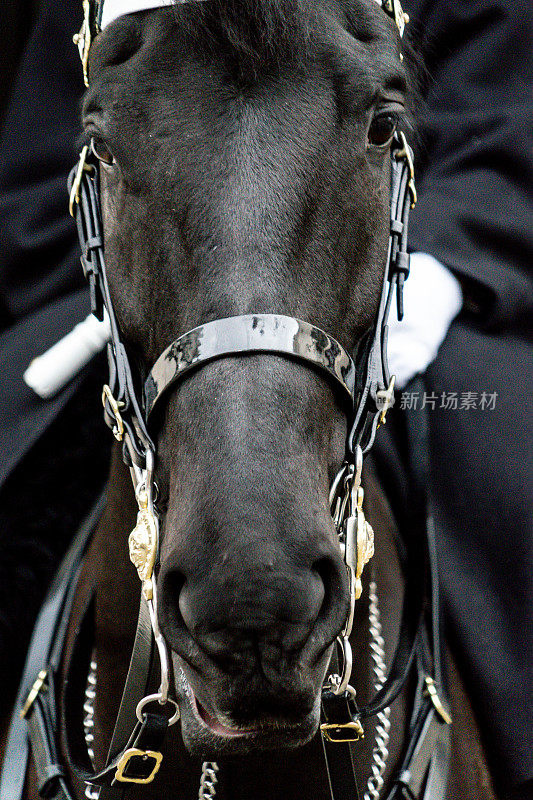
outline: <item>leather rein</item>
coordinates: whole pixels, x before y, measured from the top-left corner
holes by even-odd
[[[310,323],[280,314],[251,314],[207,322],[178,337],[157,359],[139,392],[115,315],[107,281],[99,190],[99,162],[87,145],[69,177],[70,209],[76,221],[81,248],[81,263],[90,288],[91,310],[101,320],[106,310],[112,331],[108,347],[109,379],[103,390],[104,419],[122,446],[123,459],[130,469],[138,506],[137,524],[129,539],[130,557],[137,569],[142,587],[137,630],[130,665],[105,768],[95,774],[72,723],[63,725],[69,764],[77,778],[100,788],[100,798],[118,797],[125,783],[151,783],[159,768],[163,741],[168,728],[179,720],[179,708],[171,693],[169,654],[158,625],[155,571],[159,547],[159,521],[154,480],[156,448],[147,428],[151,412],[186,374],[214,360],[253,353],[274,354],[303,363],[322,374],[350,403],[345,462],[331,485],[330,506],[350,581],[350,612],[338,641],[338,671],[329,675],[322,693],[323,720],[321,728],[333,800],[357,796],[343,777],[349,757],[348,744],[363,736],[363,721],[390,706],[405,685],[414,659],[423,664],[416,713],[426,720],[450,721],[439,694],[442,690],[438,614],[438,589],[434,554],[426,528],[426,503],[415,503],[418,529],[405,544],[407,577],[398,642],[386,680],[368,704],[358,708],[350,681],[352,657],[349,641],[356,599],[361,595],[361,573],[374,552],[373,532],[363,516],[362,463],[393,400],[394,380],[389,374],[386,355],[387,317],[395,293],[399,318],[403,315],[403,284],[409,273],[407,238],[409,211],[416,201],[412,152],[402,132],[395,135],[391,149],[391,191],[388,253],[375,322],[358,346],[356,362],[337,340]],[[66,627],[82,559],[95,522],[88,523],[72,545],[37,624],[20,691],[21,714],[13,718],[5,761],[16,756],[24,766],[13,777],[4,766],[0,786],[2,800],[20,800],[29,750],[23,727],[28,727],[41,796],[69,800],[73,797],[57,747],[58,717],[55,683],[66,634]],[[83,618],[68,673],[65,705],[75,706],[81,695],[75,673],[86,675],[91,643],[89,609]],[[427,658],[421,656],[420,645],[428,563],[433,601]],[[157,692],[147,693],[154,654],[158,655],[161,682]],[[428,733],[420,721],[412,748],[414,752]],[[86,15],[88,30],[94,25]]]

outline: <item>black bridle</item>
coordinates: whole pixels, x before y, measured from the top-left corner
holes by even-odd
[[[394,138],[391,153],[391,181],[390,226],[387,262],[383,275],[380,299],[374,324],[360,343],[357,361],[332,337],[314,325],[288,316],[269,314],[246,315],[211,321],[186,332],[166,348],[151,369],[141,390],[135,386],[133,373],[112,304],[106,273],[99,195],[99,162],[88,147],[83,149],[78,166],[71,173],[69,183],[72,211],[77,223],[82,253],[81,262],[90,286],[92,310],[101,320],[106,309],[112,337],[108,347],[110,374],[103,396],[105,420],[123,446],[123,459],[132,471],[137,497],[143,498],[140,513],[155,516],[152,480],[156,449],[149,432],[149,417],[156,405],[161,405],[171,388],[175,390],[185,375],[216,359],[256,353],[271,353],[299,361],[319,371],[349,402],[349,432],[346,443],[346,459],[332,486],[330,502],[340,540],[345,550],[348,570],[359,580],[363,564],[356,575],[359,542],[353,542],[354,562],[348,564],[349,530],[364,521],[361,506],[355,498],[360,489],[362,458],[372,445],[378,425],[383,422],[392,398],[394,381],[390,379],[386,358],[387,318],[395,292],[399,317],[403,314],[402,289],[408,273],[407,234],[409,211],[416,197],[411,152],[402,133]],[[412,583],[412,596],[406,598],[400,640],[387,681],[373,700],[360,710],[356,706],[348,683],[351,661],[348,640],[352,620],[343,631],[343,674],[337,684],[330,682],[324,692],[324,702],[338,712],[344,703],[342,718],[336,719],[333,710],[328,713],[324,731],[331,740],[357,739],[361,732],[361,720],[378,712],[390,704],[401,690],[412,659],[422,602],[419,583]],[[139,573],[145,590],[145,601],[152,604],[152,618],[155,614],[155,586],[152,575],[155,552],[149,569]],[[157,533],[152,544],[157,547]]]
[[[333,337],[310,323],[281,315],[255,314],[210,321],[185,333],[169,345],[157,360],[140,390],[134,384],[133,374],[113,308],[106,274],[99,194],[99,163],[88,147],[84,147],[78,164],[69,177],[70,207],[77,224],[82,253],[81,263],[90,288],[91,310],[102,321],[105,308],[109,318],[111,334],[109,349],[110,377],[104,405],[106,423],[124,443],[124,461],[146,469],[146,451],[156,449],[148,432],[148,417],[164,393],[190,371],[214,359],[248,353],[273,353],[306,362],[320,370],[348,395],[351,402],[351,422],[346,451],[350,459],[360,446],[364,455],[372,446],[379,421],[383,421],[392,399],[391,384],[386,355],[387,319],[393,295],[396,290],[398,317],[403,317],[403,284],[409,273],[407,242],[409,210],[416,200],[412,154],[404,135],[395,135],[391,151],[391,208],[387,263],[383,276],[379,307],[372,328],[358,345],[357,363]]]
[[[417,645],[425,593],[424,575],[428,561],[427,536],[416,537],[408,544],[407,577],[399,639],[386,682],[367,705],[359,708],[349,681],[351,670],[350,632],[362,569],[373,553],[373,533],[363,518],[361,481],[362,457],[367,453],[393,399],[394,380],[389,374],[386,355],[387,319],[395,293],[399,319],[403,314],[403,284],[409,273],[407,242],[409,211],[416,201],[412,153],[403,134],[396,134],[391,145],[391,189],[389,241],[378,309],[373,325],[358,345],[355,361],[336,339],[308,322],[278,314],[252,314],[207,322],[183,334],[168,346],[154,364],[142,387],[137,386],[113,307],[106,272],[99,188],[99,161],[88,146],[83,148],[78,163],[69,176],[70,210],[76,220],[81,248],[81,265],[89,283],[92,311],[100,320],[107,311],[111,334],[108,347],[109,379],[103,390],[104,418],[122,447],[123,458],[131,471],[139,508],[137,527],[130,537],[130,554],[142,582],[138,626],[128,674],[105,768],[95,775],[86,755],[80,752],[67,710],[64,729],[70,764],[78,778],[103,788],[101,798],[114,796],[118,784],[151,782],[159,767],[162,741],[169,726],[180,718],[176,702],[169,697],[169,662],[166,645],[158,628],[156,584],[153,573],[158,553],[158,519],[153,478],[157,450],[149,432],[149,416],[186,374],[216,359],[256,353],[273,354],[299,361],[320,372],[349,402],[349,422],[345,461],[331,487],[330,505],[350,578],[351,609],[339,642],[338,673],[330,675],[322,693],[323,719],[322,728],[333,794],[335,759],[327,752],[362,736],[362,721],[389,706],[405,684]],[[49,680],[48,693],[40,692],[47,679],[40,677],[26,699],[24,710],[35,752],[46,753],[37,765],[43,790],[58,798],[71,798],[53,742],[57,728],[55,701]],[[85,1],[85,21],[78,38],[86,78],[88,50],[92,37],[98,32],[103,3]],[[85,614],[68,673],[82,672],[88,656],[90,636],[84,632]],[[58,635],[50,633],[50,674],[57,668],[66,632],[64,624]],[[61,586],[66,600],[55,604],[56,613],[64,615],[77,583],[73,569]],[[161,683],[158,693],[146,694],[155,650],[160,654]],[[402,29],[405,19],[397,0],[385,0],[380,4]],[[435,692],[427,694],[441,718],[446,721],[447,714]],[[438,625],[434,620],[432,659],[437,664]],[[69,688],[66,693],[66,707],[75,707],[78,699]],[[71,561],[78,563],[87,540],[85,535]],[[425,510],[419,523],[425,529]],[[440,686],[440,666],[435,668]],[[424,721],[429,714],[424,704]]]

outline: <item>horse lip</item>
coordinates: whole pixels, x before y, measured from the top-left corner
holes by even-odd
[[[227,739],[232,738],[239,738],[257,732],[256,729],[241,729],[222,722],[214,711],[208,710],[205,706],[196,696],[189,681],[186,676],[182,668],[179,671],[184,694],[184,698],[189,704],[196,722],[200,726],[209,730],[214,736]]]
[[[224,747],[232,745],[230,743],[249,742],[255,748],[255,743],[266,738],[272,741],[294,735],[298,740],[293,746],[305,743],[310,737],[307,733],[312,726],[313,711],[298,723],[284,723],[280,720],[263,720],[255,726],[242,727],[233,725],[226,720],[222,721],[218,713],[206,709],[205,705],[197,698],[182,668],[176,671],[179,675],[182,691],[182,701],[188,705],[194,721],[199,729],[209,733],[211,741],[224,743]]]
[[[193,709],[206,726],[216,735],[221,736],[237,737],[249,734],[259,733],[258,728],[241,728],[230,726],[220,720],[218,716],[210,714],[193,692],[192,699]]]

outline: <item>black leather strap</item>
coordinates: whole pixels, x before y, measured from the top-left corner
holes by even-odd
[[[447,715],[444,691],[438,571],[429,488],[429,436],[427,410],[420,409],[409,417],[410,465],[410,500],[408,530],[403,533],[406,590],[398,645],[384,689],[366,706],[358,710],[347,694],[339,698],[330,692],[323,693],[323,707],[327,717],[344,723],[348,718],[358,721],[371,716],[391,704],[405,683],[416,651],[416,670],[418,686],[401,767],[395,778],[387,800],[443,800],[449,764],[450,742],[449,726],[439,714],[428,690],[427,678],[432,680]],[[342,749],[350,746],[329,744],[324,747],[333,800],[344,798],[349,790],[356,797],[357,787],[347,763],[347,754]],[[419,377],[410,387],[423,392],[423,381]],[[427,616],[422,614],[426,597],[428,601]]]
[[[362,378],[356,400],[354,420],[348,439],[347,450],[353,456],[356,446],[360,445],[364,454],[368,452],[373,444],[382,408],[382,404],[378,393],[388,388],[390,380],[387,358],[387,321],[393,295],[397,294],[398,311],[403,310],[403,284],[409,269],[409,256],[407,252],[408,223],[412,199],[410,188],[410,169],[408,161],[396,158],[396,154],[406,147],[411,158],[411,153],[405,140],[395,142],[391,155],[391,189],[390,230],[387,261],[388,267],[384,275],[380,301],[375,321],[370,336],[363,342],[360,357],[357,361],[357,376]]]
[[[41,796],[57,800],[72,800],[64,766],[58,756],[57,739],[59,730],[55,684],[62,657],[71,608],[85,551],[103,511],[105,500],[102,496],[78,533],[62,564],[45,601],[33,634],[18,701],[13,714],[0,785],[0,797],[4,800],[20,800],[23,794],[30,744]],[[144,695],[148,681],[153,651],[150,621],[146,603],[141,603],[137,633],[124,694],[111,747],[116,749],[105,770],[95,776],[88,758],[83,732],[82,718],[86,678],[93,645],[93,609],[91,601],[81,618],[65,687],[65,717],[62,724],[72,767],[78,778],[109,787],[114,780],[119,759],[130,746],[151,750],[160,748],[161,740],[168,727],[166,716],[148,710],[143,716],[143,724],[138,722],[135,713],[135,703]],[[45,672],[46,676],[23,721],[19,713],[39,672]],[[121,786],[118,790],[106,788],[101,793],[101,798],[118,797],[122,790]],[[152,768],[152,763],[141,758],[142,769]],[[140,769],[133,758],[131,770]]]
[[[143,723],[138,721],[135,711],[137,703],[147,692],[153,653],[153,640],[147,602],[142,597],[136,634],[127,678],[105,768],[96,774],[90,762],[83,733],[83,709],[86,681],[94,641],[92,608],[90,604],[81,619],[66,677],[64,696],[62,727],[69,767],[79,780],[103,787],[99,797],[103,799],[116,796],[116,791],[108,791],[116,779],[119,763],[129,749],[134,748],[160,752],[163,737],[168,729],[168,719],[163,710],[154,711],[158,706],[157,702],[143,713]],[[124,772],[125,778],[143,772],[150,776],[154,766],[152,758],[133,755],[130,770]]]
[[[92,311],[99,319],[103,319],[104,306],[107,311],[110,325],[111,339],[108,349],[108,358],[110,371],[109,384],[114,398],[120,409],[121,418],[133,450],[124,446],[123,455],[125,463],[130,465],[133,456],[138,467],[144,468],[146,450],[156,451],[147,430],[137,397],[131,366],[124,346],[121,339],[120,331],[113,307],[106,275],[99,192],[99,161],[88,157],[82,172],[78,192],[78,201],[73,205],[82,254],[81,262],[84,273],[89,282],[92,307]],[[104,406],[104,418],[109,427],[113,429],[116,424],[116,418],[108,398]],[[71,192],[79,168],[79,164],[69,175],[68,187]]]
[[[331,800],[359,800],[360,797],[355,772],[351,748],[348,743],[333,743],[322,737],[325,766],[327,773],[331,797]]]
[[[67,553],[57,574],[52,583],[38,618],[30,645],[19,692],[12,717],[0,781],[0,797],[4,800],[20,800],[23,793],[29,750],[27,721],[20,718],[20,711],[40,671],[47,668],[51,659],[57,667],[57,652],[62,650],[72,603],[77,585],[81,563],[91,537],[103,512],[106,497],[102,495],[81,527]]]
[[[40,797],[62,800],[71,796],[68,788],[66,772],[58,756],[54,722],[51,709],[55,708],[55,676],[49,675],[46,685],[37,697],[29,714],[27,720],[29,738],[32,744],[32,754],[35,770],[38,792]]]
[[[450,735],[449,726],[438,712],[429,692],[427,680],[433,681],[439,698],[444,708],[444,713],[448,714],[444,682],[444,665],[442,659],[442,633],[438,569],[433,520],[431,512],[431,495],[429,481],[429,422],[426,409],[419,409],[406,415],[411,456],[410,471],[410,495],[415,506],[425,510],[425,540],[427,544],[428,606],[417,645],[417,663],[418,686],[402,763],[387,800],[402,800],[406,798],[418,800],[441,800],[445,795],[450,753]],[[410,389],[424,392],[423,378],[418,377],[410,385]]]
[[[124,687],[120,706],[108,753],[107,763],[111,763],[123,749],[131,731],[137,723],[136,712],[136,706],[140,698],[146,696],[154,654],[154,645],[150,617],[147,602],[141,594],[140,606],[135,638],[128,673]]]

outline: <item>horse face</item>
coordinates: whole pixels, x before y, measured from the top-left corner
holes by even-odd
[[[312,14],[280,2],[264,9],[200,4],[124,17],[108,28],[92,45],[91,84],[84,101],[84,126],[102,160],[102,197],[108,277],[123,337],[142,378],[168,343],[193,326],[213,319],[248,313],[281,313],[307,320],[330,333],[351,350],[374,319],[385,262],[388,233],[390,115],[402,114],[406,81],[393,25],[372,0],[353,0],[351,7]],[[158,449],[157,479],[163,532],[158,580],[160,624],[173,653],[185,742],[193,752],[219,754],[305,743],[317,728],[320,690],[332,644],[347,618],[347,580],[328,506],[329,483],[344,456],[347,410],[331,385],[307,366],[280,357],[255,354],[216,361],[189,375],[166,399],[152,430]]]

